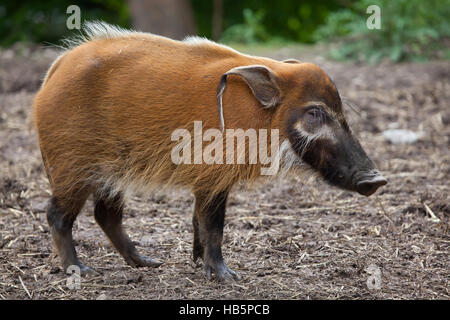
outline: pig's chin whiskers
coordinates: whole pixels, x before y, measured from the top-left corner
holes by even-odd
[[[283,141],[280,147],[280,165],[281,163],[280,177],[287,177],[287,173],[294,173],[294,176],[301,178],[302,182],[306,184],[319,180],[324,181],[324,177],[317,170],[313,169],[310,165],[303,161],[303,156],[310,148],[314,146],[315,141],[324,135],[320,132],[313,134],[306,133],[298,129],[298,140],[293,145],[287,138]]]
[[[280,147],[280,162],[281,166],[280,175],[283,176],[287,174],[291,169],[297,168],[303,165],[304,164],[300,157],[297,155],[288,139],[285,139],[282,143]]]
[[[321,135],[321,133],[309,134],[299,130],[298,131],[299,138],[292,147],[295,150],[300,154],[300,158],[303,158],[304,154],[308,151],[308,149]]]
[[[295,148],[288,139],[285,139],[280,146],[280,165],[279,178],[285,178],[289,176],[287,175],[293,173],[295,177],[298,177],[302,179],[302,181],[308,183],[317,179],[321,177],[320,174],[309,165],[303,161],[297,150],[301,150],[298,148]],[[306,141],[297,141],[296,144],[301,146],[303,153],[306,149],[315,139],[310,138]]]

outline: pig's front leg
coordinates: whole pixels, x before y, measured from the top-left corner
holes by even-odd
[[[212,276],[213,271],[219,281],[232,279],[239,280],[239,275],[228,267],[223,260],[221,248],[222,244],[225,210],[228,192],[223,192],[216,195],[211,198],[208,194],[195,193],[195,208],[193,221],[194,229],[194,235],[193,254],[194,260],[201,256],[204,262],[206,274],[209,280]]]

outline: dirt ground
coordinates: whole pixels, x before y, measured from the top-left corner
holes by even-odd
[[[72,291],[66,285],[66,276],[58,266],[58,258],[54,255],[45,215],[46,202],[50,195],[49,185],[44,172],[31,117],[33,97],[49,64],[56,54],[50,49],[17,46],[0,52],[0,299],[317,299],[449,299],[450,259],[449,217],[450,137],[450,62],[369,66],[363,64],[330,62],[319,55],[308,55],[290,48],[272,50],[264,54],[277,58],[296,58],[317,63],[333,78],[343,98],[353,103],[359,114],[349,111],[350,123],[362,144],[390,182],[370,198],[331,188],[320,181],[305,182],[293,176],[255,189],[236,188],[230,198],[227,212],[224,242],[224,255],[228,265],[243,277],[239,282],[221,283],[206,280],[201,263],[196,266],[191,254],[193,197],[187,192],[156,193],[150,197],[135,197],[128,202],[125,224],[141,253],[166,261],[159,269],[128,267],[112,247],[94,221],[92,203],[88,202],[73,228],[76,246],[82,261],[102,272],[99,276],[82,278],[81,289]],[[390,144],[381,133],[388,128],[408,129],[425,133],[415,144]],[[378,270],[382,273],[371,290],[366,282],[376,276],[372,270]]]

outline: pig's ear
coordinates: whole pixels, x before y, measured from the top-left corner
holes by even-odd
[[[261,104],[265,108],[269,108],[276,107],[280,102],[280,92],[276,75],[267,67],[260,65],[252,65],[248,66],[236,67],[223,74],[220,80],[217,90],[217,96],[218,108],[222,132],[224,128],[224,124],[222,104],[222,99],[223,93],[226,87],[227,77],[229,75],[237,75],[244,79],[255,97]]]

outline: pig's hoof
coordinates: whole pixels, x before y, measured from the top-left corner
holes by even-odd
[[[101,274],[100,272],[90,267],[83,265],[83,268],[81,268],[81,275],[86,276],[97,276]]]
[[[131,266],[136,267],[154,267],[154,268],[158,267],[163,264],[163,262],[157,259],[150,258],[145,256],[137,255],[139,256],[134,256],[128,261],[127,261]]]
[[[206,264],[205,269],[206,275],[209,281],[210,280],[212,279],[212,272],[214,272],[216,277],[218,281],[229,281],[234,279],[235,280],[240,280],[240,275],[231,269],[222,261],[211,265],[212,264]]]

